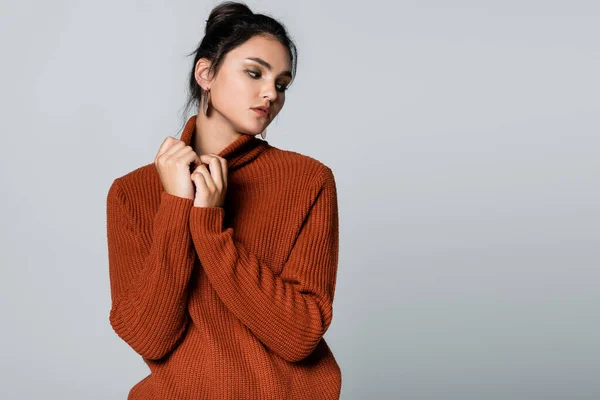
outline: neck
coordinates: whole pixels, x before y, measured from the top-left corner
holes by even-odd
[[[192,148],[198,155],[209,154],[218,154],[227,146],[243,135],[233,130],[224,118],[213,109],[209,118],[199,111],[196,120],[196,128],[194,137],[191,144]]]

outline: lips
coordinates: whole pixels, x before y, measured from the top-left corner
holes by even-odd
[[[269,116],[269,112],[268,109],[261,107],[257,107],[259,108],[251,108],[260,115],[266,118],[270,117]]]

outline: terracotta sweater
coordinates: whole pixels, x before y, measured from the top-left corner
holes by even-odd
[[[338,210],[335,180],[330,167],[310,157],[274,147],[258,137],[243,135],[218,153],[228,160],[228,188],[224,207],[195,207],[192,200],[165,193],[153,162],[115,179],[107,194],[107,229],[109,270],[112,304],[109,320],[114,330],[148,365],[150,374],[129,390],[128,399],[192,400],[197,399],[340,399],[341,371],[323,336],[331,323],[338,257]],[[180,139],[189,145],[193,139],[196,116],[192,116],[186,124]]]

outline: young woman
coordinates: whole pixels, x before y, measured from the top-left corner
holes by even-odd
[[[338,209],[335,180],[331,168],[313,158],[271,146],[266,140],[257,138],[283,108],[287,88],[295,74],[296,50],[283,25],[272,18],[252,12],[244,3],[225,2],[212,9],[202,41],[196,51],[190,78],[190,100],[198,106],[198,113],[186,121],[180,140],[169,136],[160,147],[153,162],[115,179],[107,195],[107,230],[111,297],[110,324],[118,335],[143,358],[151,373],[130,390],[128,399],[340,399],[341,371],[323,336],[331,324],[338,258]]]

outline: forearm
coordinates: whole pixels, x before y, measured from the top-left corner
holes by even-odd
[[[122,208],[110,208],[108,212],[108,235],[112,306],[109,319],[114,331],[137,352],[146,358],[155,359],[161,358],[174,347],[186,327],[188,320],[187,310],[188,286],[195,258],[188,223],[192,200],[175,197],[163,192],[160,206],[155,216],[152,240],[149,246],[135,228],[135,224],[123,218]]]

